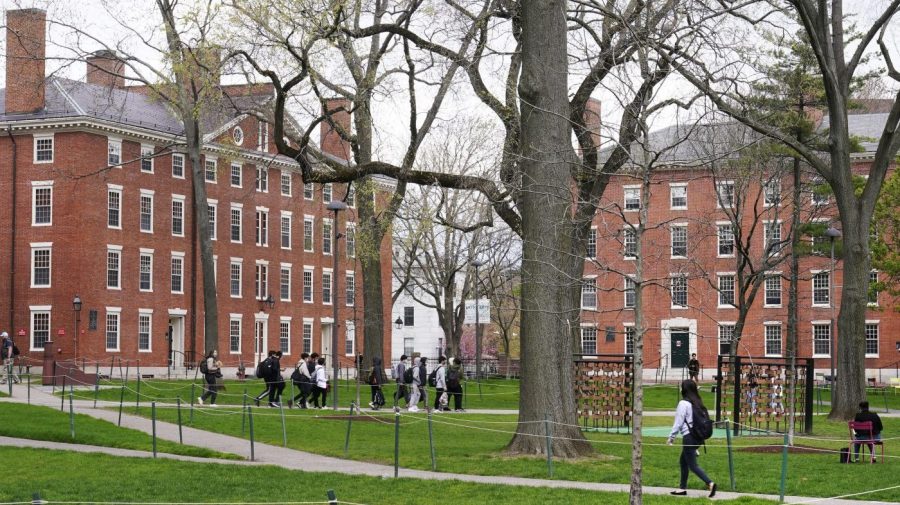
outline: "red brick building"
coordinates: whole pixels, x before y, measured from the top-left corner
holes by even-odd
[[[140,363],[143,370],[177,368],[193,362],[203,350],[203,298],[198,241],[193,215],[193,190],[180,122],[164,105],[96,68],[120,65],[112,54],[96,54],[85,83],[44,75],[44,12],[31,9],[7,12],[6,89],[0,92],[4,133],[0,141],[0,269],[6,273],[0,283],[0,325],[14,336],[25,357],[33,364],[41,360],[46,342],[51,341],[55,358],[106,362],[115,357]],[[362,276],[356,260],[355,199],[346,184],[304,184],[298,163],[275,152],[271,126],[240,110],[240,105],[263,105],[273,96],[270,86],[224,86],[234,99],[217,110],[203,111],[203,160],[210,213],[218,295],[220,357],[228,367],[253,366],[267,350],[283,350],[291,363],[304,351],[317,351],[330,356],[333,303],[338,307],[339,354],[350,363],[362,344]],[[323,130],[321,144],[328,154],[346,160],[349,150],[333,132]],[[325,204],[346,198],[350,208],[338,214],[338,223]],[[390,335],[390,307],[385,307],[386,334]],[[390,278],[389,254],[384,261],[383,278]],[[339,247],[337,272],[333,270],[334,250]],[[81,311],[74,311],[75,295],[81,300]],[[335,227],[344,237],[334,244]],[[348,114],[337,118],[350,128]],[[337,276],[337,291],[332,293],[332,276]],[[263,303],[271,295],[275,305]]]
[[[650,182],[649,202],[642,198],[640,175],[626,171],[612,177],[590,231],[582,299],[581,342],[583,353],[624,353],[633,351],[634,293],[630,277],[635,274],[636,248],[634,232],[625,223],[638,224],[641,207],[648,207],[641,255],[644,261],[645,365],[651,378],[661,366],[670,368],[667,378],[680,378],[691,353],[697,353],[707,378],[714,374],[718,354],[726,354],[738,315],[735,303],[738,268],[734,249],[743,243],[757,261],[769,254],[775,256],[748,314],[737,353],[744,356],[784,356],[787,333],[792,172],[760,170],[749,178],[714,168],[722,162],[705,160],[698,152],[708,150],[711,136],[693,131],[687,141],[673,143],[679,126],[656,133],[650,144],[677,146],[663,153]],[[799,260],[799,318],[798,357],[814,357],[817,370],[828,374],[831,360],[831,332],[835,331],[843,281],[839,238],[833,280],[831,275],[830,242],[821,232],[830,226],[841,228],[832,199],[820,193],[821,183],[813,173],[805,173],[800,200],[805,252]],[[895,376],[895,367],[900,357],[900,315],[893,309],[897,301],[882,293],[871,293],[865,332],[867,375],[877,377],[882,366],[885,376]],[[865,138],[877,138],[888,114],[868,111],[850,115],[850,132]],[[858,174],[865,175],[876,145],[864,142],[865,152],[852,154]],[[735,207],[741,207],[739,218],[732,218]],[[724,128],[713,124],[708,129]]]

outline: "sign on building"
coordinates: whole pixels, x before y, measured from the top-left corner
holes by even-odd
[[[482,324],[490,324],[490,304],[489,299],[483,298],[478,300],[478,322]],[[467,299],[465,302],[465,313],[464,324],[476,324],[476,313],[475,300]]]

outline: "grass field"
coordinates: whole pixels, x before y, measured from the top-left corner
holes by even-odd
[[[334,489],[338,500],[362,504],[416,505],[438,503],[510,505],[561,503],[580,505],[601,503],[615,505],[628,503],[627,494],[463,483],[458,481],[425,481],[410,479],[385,480],[380,478],[323,473],[305,473],[273,467],[244,467],[116,457],[97,454],[78,454],[60,451],[32,450],[0,447],[0,458],[17,463],[5,467],[3,481],[0,485],[0,502],[31,501],[33,492],[40,492],[42,499],[54,501],[135,502],[190,502],[215,503],[292,501],[297,502],[325,502],[327,489]],[[705,499],[646,495],[645,503],[650,505],[710,503]],[[775,502],[748,498],[738,500],[720,501],[724,505],[770,505]]]
[[[152,437],[143,432],[119,427],[114,424],[85,415],[75,414],[75,439],[71,435],[69,414],[52,408],[11,403],[6,403],[0,409],[0,435],[19,438],[91,445],[148,451],[152,451]],[[200,457],[243,459],[235,455],[226,454],[204,448],[158,440],[157,447],[158,452]]]

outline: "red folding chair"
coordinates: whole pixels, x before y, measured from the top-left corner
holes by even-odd
[[[869,447],[871,457],[870,462],[875,463],[875,446],[880,446],[881,450],[881,461],[884,462],[884,445],[883,441],[874,439],[872,421],[861,422],[849,421],[848,424],[850,436],[850,448],[851,457],[855,453],[854,449],[856,444],[865,445]],[[868,433],[867,438],[856,439],[856,433],[864,434]],[[864,453],[864,448],[862,452]]]

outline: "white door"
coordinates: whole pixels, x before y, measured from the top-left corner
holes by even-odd
[[[172,366],[175,368],[183,367],[185,363],[184,344],[184,318],[181,316],[170,316],[169,323],[169,336],[171,339],[172,361]]]
[[[329,323],[322,323],[322,341],[321,350],[322,348],[321,356],[325,358],[327,367],[329,370],[333,366],[332,361],[331,349],[332,347],[332,331],[333,325]]]
[[[255,360],[254,364],[258,363],[266,358],[268,349],[267,348],[267,320],[263,319],[256,319],[255,323],[254,340],[254,352]]]

